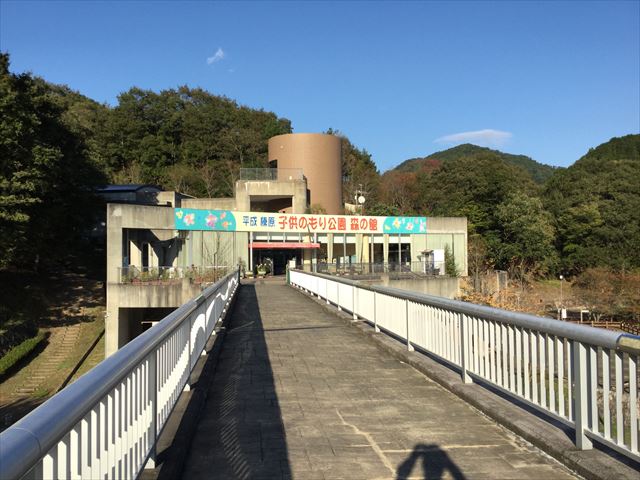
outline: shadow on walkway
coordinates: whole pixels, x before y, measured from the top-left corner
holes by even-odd
[[[285,432],[274,384],[274,379],[264,335],[264,329],[254,285],[244,283],[240,290],[218,362],[214,379],[209,388],[207,403],[199,423],[183,473],[183,478],[229,478],[246,479],[263,478],[275,479],[291,477]]]
[[[415,475],[411,475],[411,473],[417,463],[422,462],[422,471],[424,480],[437,480],[442,478],[447,471],[450,477],[456,480],[465,480],[466,478],[457,466],[449,457],[447,453],[434,444],[418,444],[414,448],[410,456],[399,465],[396,472],[396,480],[405,480],[409,478],[419,478]]]

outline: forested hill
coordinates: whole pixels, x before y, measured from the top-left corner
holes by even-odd
[[[640,135],[636,134],[613,139],[592,149],[567,169],[555,172],[551,179],[546,183],[542,197],[546,208],[554,217],[557,231],[556,242],[560,251],[563,269],[568,272],[578,272],[592,265],[608,266],[621,270],[631,270],[640,266],[640,162]]]
[[[514,155],[491,149],[470,144],[464,144],[442,151],[436,152],[425,157],[406,160],[392,170],[403,172],[414,172],[418,170],[428,161],[438,161],[443,163],[465,157],[473,156],[479,154],[491,153],[498,156],[507,163],[520,167],[527,171],[536,183],[542,184],[552,176],[557,167],[542,164],[524,155]]]
[[[118,104],[112,107],[98,103],[64,86],[54,85],[29,73],[15,74],[10,71],[9,54],[0,53],[0,212],[0,268],[37,266],[73,250],[92,218],[104,209],[90,193],[98,185],[108,183],[150,183],[196,196],[230,196],[240,167],[267,167],[267,141],[272,136],[291,132],[290,121],[267,111],[245,107],[228,98],[215,95],[199,88],[182,87],[155,92],[134,87],[118,96]],[[43,220],[50,227],[42,229]]]

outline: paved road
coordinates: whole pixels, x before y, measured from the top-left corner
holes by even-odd
[[[184,473],[184,479],[238,478],[243,479],[366,479],[445,478],[554,479],[573,478],[571,472],[497,425],[415,370],[381,351],[321,305],[282,283],[259,280],[242,286],[208,399],[204,416],[199,423]]]

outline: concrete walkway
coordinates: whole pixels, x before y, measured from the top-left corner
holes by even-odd
[[[238,478],[243,479],[374,479],[436,479],[445,478],[554,479],[573,478],[573,473],[494,423],[412,368],[380,350],[355,330],[314,301],[282,283],[259,281],[242,285],[210,391],[204,415],[199,424],[184,471],[184,479]]]

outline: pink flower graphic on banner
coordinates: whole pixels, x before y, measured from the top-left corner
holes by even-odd
[[[206,225],[211,228],[215,228],[216,223],[218,219],[216,216],[210,213],[206,218]]]
[[[195,222],[195,214],[191,213],[184,216],[184,220],[183,221],[185,225],[189,226],[194,224]]]

